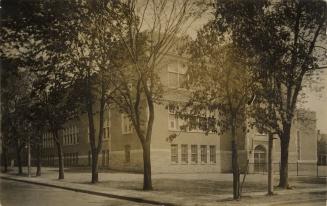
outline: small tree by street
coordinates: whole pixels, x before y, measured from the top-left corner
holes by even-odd
[[[70,48],[69,52],[70,62],[65,66],[74,68],[72,74],[75,79],[75,87],[79,89],[75,90],[80,96],[82,108],[87,112],[88,119],[89,139],[92,157],[92,166],[91,164],[92,175],[91,182],[96,184],[99,180],[98,173],[98,156],[102,149],[104,129],[104,115],[106,110],[109,110],[111,102],[109,98],[112,91],[116,89],[116,85],[112,84],[114,75],[112,73],[120,69],[120,64],[124,51],[118,42],[117,30],[123,30],[123,25],[115,25],[115,18],[123,19],[122,12],[114,1],[83,1],[74,5],[76,6],[72,11],[73,15],[66,21],[71,31],[76,34],[68,44],[70,44]],[[96,126],[94,122],[94,113],[99,111],[99,120],[98,137],[96,137]]]
[[[318,68],[318,55],[325,52],[318,52],[318,50],[325,50],[326,40],[323,36],[325,32],[327,11],[326,2],[322,1],[316,1],[312,2],[306,1],[234,1],[217,1],[216,7],[216,27],[219,31],[221,35],[228,35],[231,40],[248,54],[256,57],[257,71],[256,77],[261,81],[261,90],[256,95],[254,118],[256,123],[256,127],[268,133],[277,133],[280,139],[281,154],[280,163],[281,163],[280,172],[279,187],[284,188],[288,188],[288,163],[290,136],[293,116],[297,105],[299,94],[303,86],[303,80],[304,76],[313,74]]]
[[[27,142],[27,137],[30,130],[28,116],[28,103],[30,92],[31,83],[29,79],[25,76],[26,72],[21,71],[14,66],[10,64],[6,61],[3,61],[3,66],[1,76],[1,106],[2,114],[1,112],[2,134],[1,136],[3,145],[2,146],[4,149],[2,155],[5,159],[5,166],[4,170],[7,171],[7,163],[8,147],[12,145],[15,149],[16,155],[16,162],[18,169],[18,173],[21,174],[23,173],[22,166],[22,158],[21,154]]]
[[[180,115],[187,118],[191,125],[195,123],[203,130],[209,132],[216,132],[220,134],[226,133],[230,136],[232,156],[233,186],[233,195],[234,199],[240,199],[240,170],[238,148],[241,146],[237,144],[245,136],[245,132],[247,113],[247,104],[251,99],[256,88],[256,83],[253,77],[250,58],[243,54],[240,49],[225,39],[219,36],[214,25],[211,21],[198,32],[196,40],[192,41],[189,45],[188,51],[190,55],[190,62],[187,73],[189,77],[188,85],[191,90],[191,96],[185,108],[188,113]],[[197,121],[190,121],[195,117],[200,119]],[[209,111],[210,116],[205,111]]]
[[[121,8],[125,18],[117,18],[117,24],[126,25],[126,30],[122,30],[118,31],[120,41],[122,46],[127,53],[127,63],[124,69],[117,72],[114,77],[115,82],[113,84],[119,86],[112,95],[112,100],[123,113],[127,114],[141,143],[143,151],[143,171],[144,173],[143,190],[152,190],[150,146],[151,146],[152,131],[155,113],[155,104],[159,102],[163,91],[158,74],[160,63],[167,53],[169,53],[178,40],[177,36],[186,30],[191,22],[196,4],[192,1],[188,0],[176,0],[170,1],[166,0],[144,1],[130,0],[125,2],[121,2]]]
[[[26,76],[31,78],[31,93],[27,100],[31,105],[38,104],[38,111],[45,115],[38,116],[47,128],[53,135],[57,147],[59,163],[59,180],[64,178],[63,154],[59,132],[65,122],[75,114],[75,110],[74,97],[72,92],[71,78],[63,66],[67,60],[65,57],[67,47],[65,43],[62,39],[68,39],[72,34],[67,30],[63,20],[70,15],[68,3],[60,1],[56,2],[22,1],[2,1],[2,10],[4,15],[2,20],[1,37],[1,55],[5,58],[10,60],[17,68],[22,68],[27,72]],[[20,89],[27,89],[21,85]]]

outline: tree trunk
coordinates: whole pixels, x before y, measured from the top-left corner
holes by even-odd
[[[36,165],[37,169],[36,172],[36,176],[41,176],[41,145],[37,145],[37,149],[36,153],[37,151],[36,158]]]
[[[2,149],[2,163],[1,163],[3,167],[3,168],[2,172],[5,173],[9,172],[8,171],[8,161],[7,154],[7,150],[5,146],[3,146]]]
[[[99,181],[98,172],[98,154],[96,150],[92,150],[92,177],[91,182],[93,183],[97,183]]]
[[[143,152],[144,170],[144,176],[143,181],[144,179],[143,186],[143,190],[153,190],[152,184],[151,167],[150,147],[150,141],[149,143],[148,141],[143,144],[142,143],[143,148]]]
[[[21,149],[18,143],[16,143],[16,154],[17,162],[18,170],[18,174],[21,174],[19,175],[23,174],[22,164],[21,155]]]
[[[103,130],[104,116],[105,96],[105,91],[104,87],[105,84],[102,78],[101,85],[101,94],[100,105],[99,112],[100,110],[99,119],[99,129],[98,144],[99,145],[95,146],[95,134],[93,135],[93,139],[91,142],[90,140],[92,152],[92,178],[91,183],[95,183],[99,182],[98,167],[98,162],[99,152],[100,152],[102,148]],[[90,126],[94,128],[93,113],[93,109],[91,104],[90,103],[88,108],[89,116],[88,114],[89,119],[89,123],[93,125]],[[89,95],[91,95],[90,92]],[[102,77],[103,79],[103,74]],[[91,102],[93,101],[88,101]]]
[[[59,141],[56,141],[57,150],[58,160],[58,168],[59,170],[58,179],[64,179],[64,165],[63,154],[62,147]]]
[[[290,127],[289,125],[286,129],[285,127],[284,133],[281,138],[280,144],[281,148],[280,174],[279,187],[285,189],[289,187],[288,180],[288,161],[289,149],[290,131]]]
[[[238,152],[237,145],[235,140],[232,140],[232,162],[233,180],[233,199],[237,200],[238,199],[240,198],[240,176],[239,169],[238,156]]]
[[[268,147],[268,195],[273,195],[273,157],[272,153],[273,149],[273,134],[271,133],[269,134]]]

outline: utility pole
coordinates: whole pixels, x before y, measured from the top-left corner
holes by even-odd
[[[268,195],[273,195],[273,157],[272,153],[273,147],[273,133],[269,133],[268,148]]]

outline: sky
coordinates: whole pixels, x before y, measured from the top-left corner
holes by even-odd
[[[299,107],[311,110],[316,112],[317,124],[317,129],[322,133],[323,133],[327,134],[327,69],[326,67],[321,75],[322,79],[317,83],[313,83],[313,87],[317,86],[320,87],[320,86],[324,87],[321,91],[317,91],[314,89],[304,88],[303,90],[306,94],[305,100],[306,102],[302,104],[304,105],[299,105]]]

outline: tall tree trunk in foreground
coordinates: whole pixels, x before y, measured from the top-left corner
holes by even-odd
[[[63,152],[61,142],[59,141],[58,130],[54,129],[56,130],[53,130],[54,139],[56,144],[57,149],[58,161],[58,168],[59,170],[58,179],[64,179],[64,165]]]
[[[236,140],[232,140],[232,161],[233,179],[233,199],[239,199],[240,197],[239,188],[240,190],[240,176],[239,171],[238,156],[238,152],[237,145],[235,141]]]
[[[41,146],[42,145],[38,144],[36,150],[37,150],[36,153],[36,165],[37,169],[36,172],[36,176],[41,176]]]
[[[286,125],[284,128],[284,131],[280,139],[281,152],[280,163],[281,163],[280,168],[280,176],[279,185],[277,185],[281,188],[285,188],[285,189],[289,187],[288,180],[288,161],[289,149],[290,131],[291,126],[290,125]]]
[[[151,170],[151,165],[150,148],[150,144],[147,140],[143,145],[142,143],[143,148],[143,152],[144,170],[143,186],[143,190],[151,190],[153,189],[152,185]]]
[[[21,148],[22,148],[19,144],[18,140],[16,140],[16,154],[17,164],[18,170],[18,174],[21,174],[19,175],[23,174],[22,164],[21,155]]]
[[[273,195],[273,153],[272,155],[273,147],[273,134],[271,133],[269,133],[268,148],[268,195]]]
[[[236,135],[236,125],[235,121],[236,119],[235,117],[231,117],[231,128],[232,146],[232,162],[233,180],[233,199],[237,200],[238,199],[240,198],[240,174],[239,170],[238,153],[238,149]]]
[[[86,102],[87,110],[89,125],[89,134],[91,151],[92,155],[91,172],[92,172],[91,183],[95,183],[99,182],[99,173],[98,169],[99,165],[98,164],[99,154],[102,148],[103,130],[104,115],[105,101],[105,83],[103,79],[103,75],[102,74],[101,85],[101,93],[99,109],[99,130],[98,141],[96,145],[95,132],[93,106],[93,97],[92,95],[90,79],[87,79],[86,86]]]
[[[2,146],[2,158],[1,162],[2,161],[1,165],[3,166],[3,170],[2,171],[3,173],[7,173],[8,171],[8,161],[7,152],[7,148],[4,146]]]

